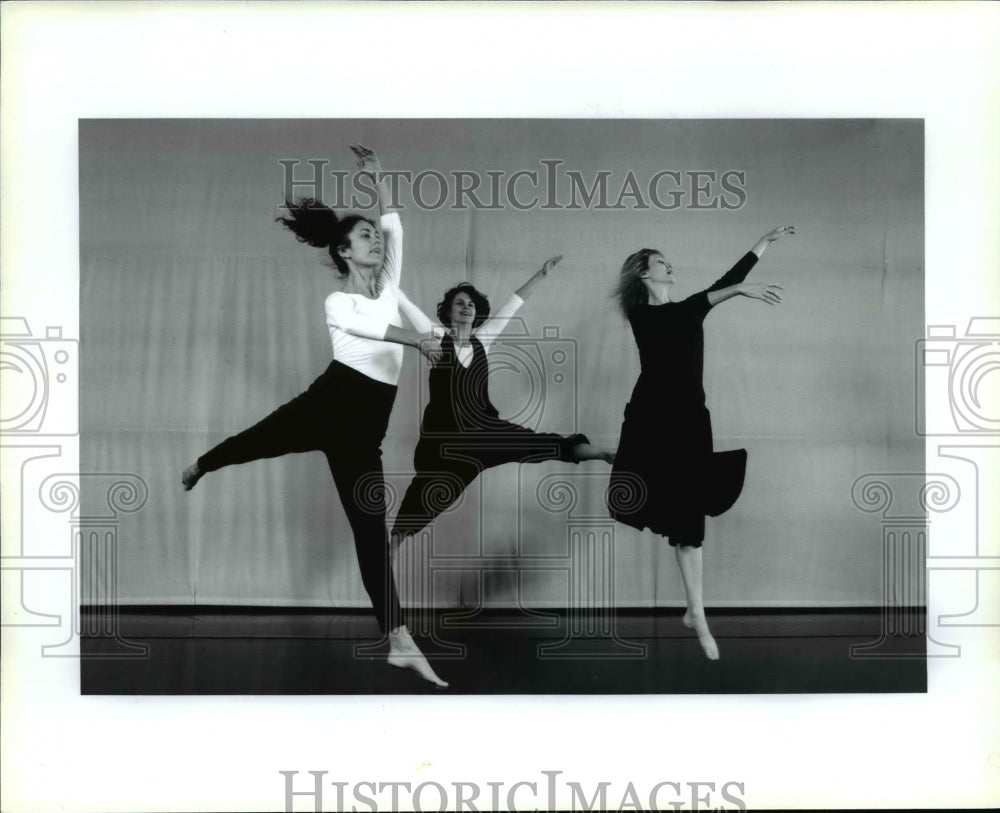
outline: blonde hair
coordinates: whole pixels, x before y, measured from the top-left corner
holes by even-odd
[[[662,253],[656,249],[643,248],[628,256],[624,262],[620,272],[617,284],[612,294],[626,319],[638,305],[648,304],[648,291],[641,277],[642,273],[648,270],[650,257]]]

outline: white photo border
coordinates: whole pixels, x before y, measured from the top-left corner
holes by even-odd
[[[77,122],[85,118],[405,118],[409,117],[670,118],[921,118],[926,133],[926,316],[928,324],[965,326],[973,316],[997,316],[1000,247],[995,228],[1000,200],[1000,14],[995,3],[554,4],[177,3],[27,2],[2,5],[2,105],[3,313],[79,337]],[[283,771],[327,770],[330,782],[543,782],[543,771],[563,771],[565,780],[649,788],[659,782],[742,782],[747,807],[970,807],[996,804],[999,781],[997,689],[1000,685],[995,627],[953,627],[961,658],[929,658],[927,695],[600,697],[82,697],[76,660],[39,657],[40,630],[11,626],[5,589],[3,643],[3,789],[5,810],[275,810],[285,805]],[[4,557],[12,557],[17,511],[4,488]],[[76,437],[57,443],[67,471],[79,471]],[[4,449],[4,481],[19,476],[14,455]],[[933,470],[940,443],[928,439],[927,471]],[[932,612],[949,613],[948,598],[931,595]],[[996,589],[979,600],[996,611]]]

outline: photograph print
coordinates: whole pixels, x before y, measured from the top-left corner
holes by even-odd
[[[924,126],[919,119],[544,120],[540,119],[84,119],[79,122],[80,264],[80,524],[97,530],[81,537],[81,692],[92,695],[629,694],[926,692],[926,493],[914,354],[924,331]]]

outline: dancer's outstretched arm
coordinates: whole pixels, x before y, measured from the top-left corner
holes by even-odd
[[[769,245],[777,240],[785,234],[795,235],[795,225],[779,226],[767,233],[755,244],[751,250],[760,259]]]
[[[515,292],[501,308],[482,323],[475,331],[476,336],[486,349],[500,335],[518,309],[532,294],[539,284],[562,259],[562,254],[546,260],[540,269],[536,272],[519,288]]]
[[[516,295],[520,297],[522,301],[526,301],[531,295],[537,286],[562,259],[564,255],[558,255],[545,261],[542,267],[525,282],[520,288],[515,291]]]
[[[743,258],[725,275],[707,289],[708,305],[713,306],[736,296],[743,296],[760,300],[773,305],[781,302],[781,285],[761,283],[747,283],[743,281],[750,270],[770,244],[786,234],[795,234],[795,226],[782,226],[774,229],[763,236]]]
[[[424,335],[431,334],[438,338],[446,334],[446,329],[439,325],[435,325],[429,317],[417,306],[410,300],[403,290],[399,290],[398,295],[399,310],[411,324],[415,330]]]
[[[406,345],[414,347],[433,362],[439,360],[441,354],[440,343],[435,335],[430,331],[424,332],[397,327],[384,320],[357,313],[354,308],[354,301],[347,295],[336,291],[328,296],[325,304],[327,322],[354,336]]]

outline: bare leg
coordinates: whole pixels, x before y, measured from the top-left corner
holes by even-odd
[[[449,684],[441,679],[434,671],[411,636],[406,625],[401,625],[391,630],[389,634],[390,651],[387,660],[389,664],[397,667],[413,669],[426,680],[434,684],[441,689],[447,688]],[[389,544],[390,568],[394,566],[398,557],[399,549],[405,540],[411,538],[409,534],[394,531],[389,534]]]
[[[574,460],[578,461],[595,460],[603,460],[609,464],[614,463],[615,457],[615,451],[607,448],[597,446],[588,442],[584,442],[578,444],[573,447]]]
[[[711,660],[719,660],[718,647],[708,627],[703,604],[702,581],[703,560],[701,547],[677,546],[675,552],[685,588],[687,600],[687,609],[682,620],[685,626],[694,630],[707,658]]]
[[[438,677],[412,638],[406,626],[402,625],[389,632],[390,651],[387,659],[389,664],[397,667],[413,669],[422,677],[442,689],[447,688],[449,684]]]
[[[185,490],[191,491],[198,481],[205,473],[200,470],[197,461],[186,468],[182,473],[182,484]]]
[[[390,534],[389,544],[390,560],[390,564],[394,565],[397,559],[399,550],[406,539],[411,538],[408,536],[395,531]]]

